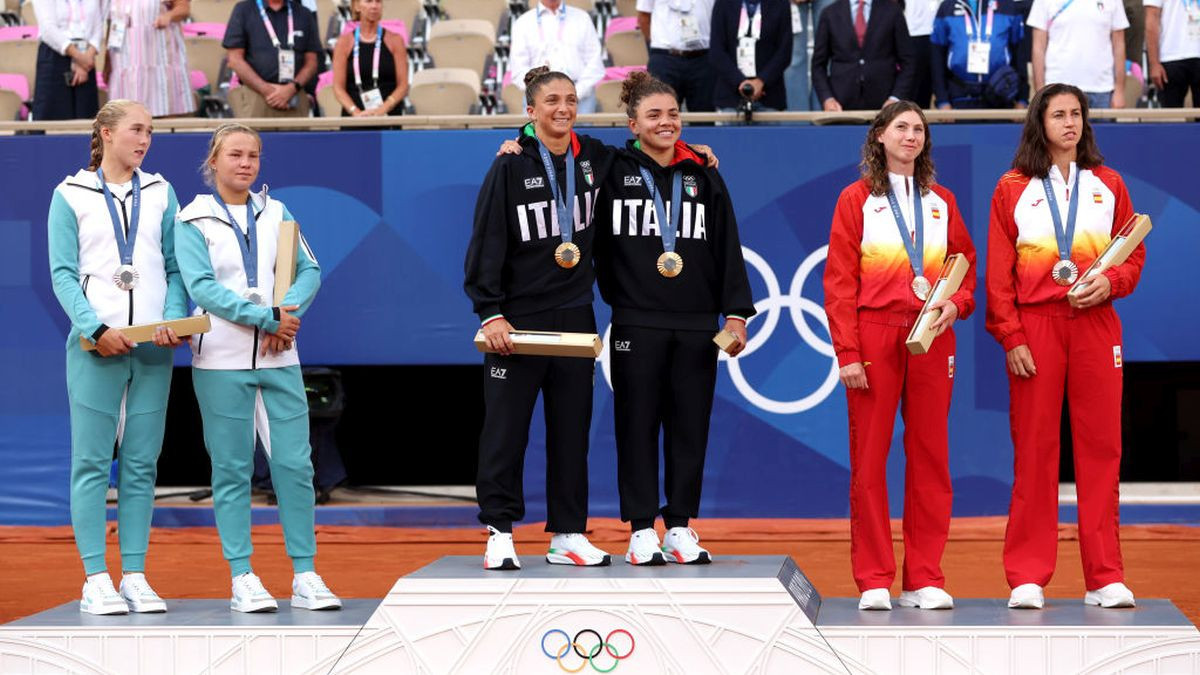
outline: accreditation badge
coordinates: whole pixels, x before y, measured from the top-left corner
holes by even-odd
[[[277,82],[283,83],[294,79],[296,71],[295,68],[295,52],[290,49],[284,49],[280,48],[278,52],[278,73]]]
[[[124,15],[118,15],[113,17],[110,23],[110,27],[107,44],[108,48],[114,50],[120,50],[124,43],[128,20]]]
[[[360,92],[364,110],[369,110],[382,107],[384,100],[378,87]]]
[[[968,50],[967,71],[969,74],[982,75],[987,75],[989,71],[990,51],[991,44],[987,41],[975,41],[973,40],[968,43]]]

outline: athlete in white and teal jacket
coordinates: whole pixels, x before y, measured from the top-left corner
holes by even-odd
[[[293,563],[292,606],[310,609],[337,609],[341,603],[315,572],[314,497],[307,400],[294,341],[301,317],[312,302],[320,285],[320,269],[306,242],[301,239],[293,283],[280,306],[270,306],[274,285],[275,260],[280,223],[294,219],[281,202],[249,190],[258,173],[261,140],[254,131],[240,124],[226,124],[215,131],[203,172],[216,192],[196,197],[180,214],[175,236],[179,265],[196,314],[211,314],[212,330],[192,343],[194,388],[202,413],[206,447],[211,457],[215,515],[224,554],[233,574],[231,609],[245,612],[272,611],[278,607],[252,570],[250,482],[257,429],[268,455],[287,552]]]
[[[48,217],[48,248],[53,290],[72,323],[66,343],[67,388],[69,396],[72,445],[70,507],[76,542],[88,578],[83,588],[80,610],[92,614],[166,611],[166,607],[144,578],[158,457],[162,446],[173,359],[171,348],[182,343],[170,329],[160,329],[153,342],[135,346],[120,330],[126,326],[186,317],[186,295],[174,255],[174,231],[177,203],[173,187],[160,175],[143,172],[139,167],[150,145],[152,119],[139,103],[117,100],[104,105],[94,124],[90,167],[64,179],[54,190]],[[123,577],[118,595],[106,570],[106,497],[115,441],[118,445],[118,531]],[[88,353],[80,346],[81,336],[98,348]]]

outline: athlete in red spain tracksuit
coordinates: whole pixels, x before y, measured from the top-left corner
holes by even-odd
[[[1121,450],[1122,343],[1120,322],[1110,300],[1131,294],[1138,281],[1146,254],[1142,245],[1123,263],[1104,272],[1112,286],[1109,300],[1088,309],[1074,309],[1065,298],[1069,287],[1056,284],[1050,273],[1059,257],[1054,226],[1043,181],[1014,170],[1001,176],[992,198],[987,261],[987,329],[1007,351],[1026,344],[1037,367],[1031,378],[1009,373],[1011,402],[1010,418],[1014,452],[1014,482],[1004,549],[1004,565],[1008,583],[1014,588],[1027,584],[1047,585],[1056,564],[1060,429],[1064,388],[1068,397],[1078,495],[1079,536],[1085,581],[1089,592],[1124,580],[1118,535],[1118,485]],[[1078,174],[1078,213],[1070,257],[1082,274],[1134,212],[1125,185],[1119,173],[1105,166],[1080,170],[1073,161],[1066,181],[1057,165],[1048,171],[1062,219],[1066,223],[1070,188]]]
[[[834,213],[824,279],[825,307],[839,366],[864,363],[869,388],[847,389],[851,474],[851,558],[854,577],[860,591],[890,587],[896,572],[888,508],[886,467],[897,407],[901,406],[905,429],[906,478],[903,529],[905,549],[902,584],[905,591],[946,585],[940,565],[951,518],[952,490],[948,464],[948,418],[955,367],[955,337],[951,328],[935,339],[926,355],[912,356],[904,344],[923,304],[910,288],[915,276],[886,195],[873,195],[865,178],[843,189]],[[974,310],[975,250],[951,192],[938,184],[920,199],[924,216],[923,276],[935,282],[949,253],[964,253],[972,267],[952,299],[962,320]],[[912,230],[913,177],[888,175],[907,224]]]

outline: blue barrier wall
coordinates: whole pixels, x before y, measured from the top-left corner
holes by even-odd
[[[824,246],[837,193],[853,178],[865,127],[796,127],[687,129],[687,139],[716,147],[736,207],[759,315],[751,324],[753,353],[721,365],[707,466],[702,516],[847,516],[848,459],[845,408],[821,307]],[[305,320],[300,352],[306,364],[465,364],[481,362],[470,340],[478,324],[461,290],[462,263],[478,185],[506,131],[267,133],[262,177],[300,220],[325,272],[322,292]],[[68,522],[69,436],[62,347],[68,324],[49,287],[44,218],[53,185],[86,162],[88,142],[84,137],[29,136],[2,139],[0,152],[0,364],[9,386],[0,389],[0,524],[59,524]],[[1200,157],[1200,126],[1109,124],[1096,127],[1108,163],[1124,173],[1136,208],[1155,219],[1147,266],[1136,294],[1118,305],[1125,327],[1127,361],[1200,360],[1196,307],[1189,270],[1200,248],[1195,158]],[[951,423],[951,459],[956,515],[996,514],[1006,510],[1012,461],[1002,351],[983,329],[982,277],[978,313],[958,326],[958,365]],[[956,124],[933,127],[939,180],[955,192],[983,261],[991,189],[1012,158],[1018,126]],[[592,511],[603,516],[617,513],[611,397],[603,361],[598,370],[592,440]],[[184,204],[203,187],[196,168],[205,153],[206,135],[177,134],[156,138],[145,167],[169,177]],[[531,519],[543,516],[543,426],[535,421],[525,476]],[[890,462],[893,509],[900,507],[903,459],[898,423]],[[608,128],[594,133],[609,143],[623,143],[626,131]],[[607,326],[608,309],[597,303],[600,325]],[[400,424],[421,424],[429,420],[405,420],[398,394]],[[452,423],[454,401],[446,401],[446,423]],[[401,446],[395,452],[429,452]]]

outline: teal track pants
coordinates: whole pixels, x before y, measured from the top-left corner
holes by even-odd
[[[162,445],[173,361],[173,350],[148,344],[139,345],[126,355],[107,358],[81,350],[77,340],[68,343],[66,359],[72,442],[71,481],[71,517],[77,545],[87,575],[105,572],[106,497],[111,464],[124,400],[125,422],[119,449],[118,504],[118,530],[122,569],[126,572],[143,572],[148,545],[158,458]]]
[[[288,555],[292,558],[295,573],[312,571],[315,552],[313,471],[309,441],[308,403],[299,366],[254,370],[213,370],[193,368],[193,381],[203,420],[205,443],[211,460],[215,515],[223,552],[234,576],[251,572],[250,557],[252,553],[250,483],[254,465],[256,401],[260,393],[269,423],[269,463]]]

